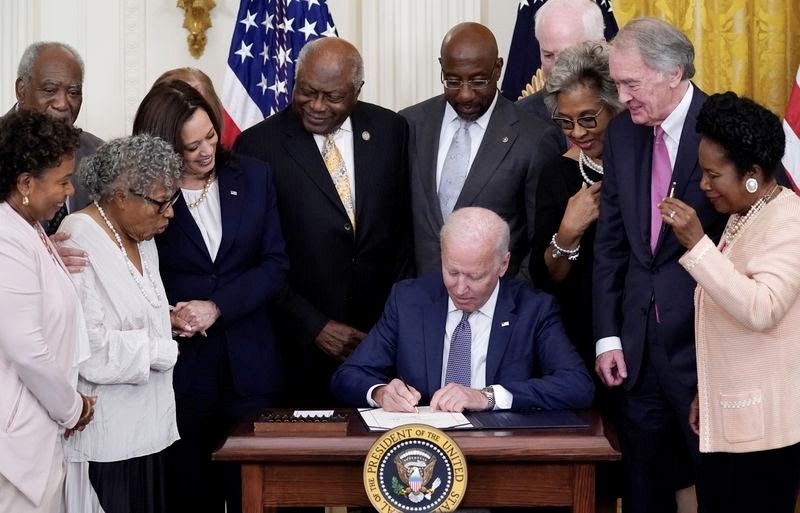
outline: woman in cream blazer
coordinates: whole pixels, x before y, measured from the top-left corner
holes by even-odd
[[[729,92],[710,96],[698,116],[697,130],[702,136],[698,158],[704,175],[699,185],[717,210],[732,215],[718,245],[705,236],[693,211],[678,199],[666,198],[660,207],[664,220],[688,251],[679,261],[698,283],[695,295],[695,325],[697,352],[698,393],[690,413],[690,424],[699,437],[702,467],[697,496],[708,512],[793,512],[800,484],[800,264],[800,199],[791,191],[776,184],[775,174],[784,151],[784,135],[779,118],[758,104]]]

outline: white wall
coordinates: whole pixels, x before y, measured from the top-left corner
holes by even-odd
[[[166,69],[183,66],[194,66],[206,71],[220,90],[239,0],[216,0],[217,5],[211,12],[212,26],[207,32],[208,42],[204,55],[198,59],[191,57],[186,42],[187,31],[182,28],[183,11],[176,6],[176,0],[0,0],[0,114],[15,103],[14,86],[18,61],[26,45],[37,40],[57,40],[71,44],[81,53],[86,65],[83,107],[77,124],[105,139],[128,134],[138,104],[154,80]],[[449,27],[461,21],[478,21],[490,27],[497,37],[501,55],[507,54],[516,17],[518,0],[327,0],[340,36],[354,43],[361,51],[365,61],[365,84],[361,98],[397,110],[441,92],[437,59],[441,39]]]

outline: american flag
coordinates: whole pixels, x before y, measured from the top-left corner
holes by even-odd
[[[786,135],[786,145],[785,154],[783,158],[783,163],[793,187],[796,193],[800,194],[800,163],[800,66],[797,73],[789,99],[783,123],[784,131]]]
[[[290,103],[294,82],[295,62],[301,49],[307,42],[320,37],[338,36],[325,0],[241,0],[228,58],[221,98],[225,112],[223,145],[230,148],[240,132],[284,108]]]

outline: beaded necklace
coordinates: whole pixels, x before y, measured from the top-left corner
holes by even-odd
[[[191,209],[191,208],[195,208],[202,204],[206,198],[210,187],[213,182],[214,177],[214,173],[211,172],[204,186],[201,194],[197,200],[191,203],[187,203],[187,207]]]
[[[142,277],[131,262],[126,251],[119,234],[114,227],[97,201],[93,201],[101,217],[114,236],[123,258],[127,266],[129,273],[134,280],[142,295],[153,308],[161,308],[162,304],[162,298],[148,263],[140,251],[141,262],[144,272],[153,288],[155,292],[155,299],[152,299],[145,289]]]
[[[599,174],[603,176],[603,168],[602,164],[598,164],[595,162],[584,153],[583,150],[579,150],[578,167],[583,179],[589,186],[593,185],[595,181],[590,179],[584,169],[584,165],[585,166]]]
[[[723,242],[722,249],[730,247],[740,234],[744,226],[761,211],[764,207],[772,198],[776,191],[780,191],[779,186],[775,185],[771,190],[759,198],[749,209],[744,215],[736,214],[731,222],[727,226],[723,235]]]

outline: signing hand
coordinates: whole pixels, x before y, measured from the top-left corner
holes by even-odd
[[[431,399],[430,408],[434,411],[462,412],[465,410],[485,410],[488,406],[488,400],[484,394],[479,390],[466,387],[464,385],[453,383],[449,383],[434,393]]]
[[[193,300],[186,302],[178,302],[172,312],[176,316],[183,321],[188,324],[191,334],[198,333],[204,336],[207,336],[206,330],[212,326],[221,315],[219,308],[212,301],[206,300]]]
[[[373,392],[372,398],[380,407],[389,412],[413,412],[417,411],[417,406],[422,395],[414,388],[409,385],[407,386],[402,380],[395,378],[386,385],[377,387]]]
[[[342,361],[351,353],[366,336],[367,334],[347,325],[333,320],[329,320],[317,336],[315,342],[324,352],[333,358],[338,361]]]
[[[607,387],[612,388],[621,385],[627,377],[627,371],[623,351],[619,349],[615,349],[601,353],[597,358],[595,365],[595,370],[601,380]]]
[[[62,232],[58,232],[50,236],[50,239],[54,244],[61,259],[70,273],[80,273],[88,264],[88,256],[86,252],[77,248],[73,248],[62,244],[69,239],[69,234]]]
[[[701,240],[704,235],[704,231],[694,209],[676,198],[671,198],[667,197],[658,206],[661,212],[663,223],[670,226],[681,244],[688,249],[692,248]]]

